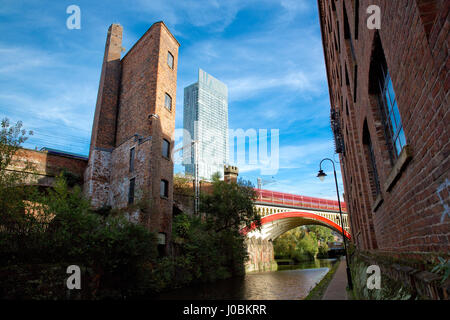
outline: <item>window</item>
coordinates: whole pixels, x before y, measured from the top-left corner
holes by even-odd
[[[174,58],[172,54],[169,51],[168,53],[167,62],[169,67],[172,69],[173,69],[174,62]]]
[[[158,232],[157,243],[158,243],[157,247],[159,256],[161,257],[165,256],[166,250],[166,234],[161,232],[159,234]]]
[[[381,64],[380,76],[378,84],[380,90],[378,98],[384,123],[386,135],[387,135],[392,153],[393,160],[399,156],[401,151],[406,144],[406,140],[399,111],[393,86],[392,80],[385,64]]]
[[[366,159],[368,163],[369,175],[372,193],[374,200],[381,192],[379,178],[377,169],[375,156],[372,143],[366,121],[365,120],[363,131],[363,142],[365,149]]]
[[[129,189],[128,200],[128,204],[133,204],[134,202],[134,198],[135,182],[135,178],[131,178],[133,179],[130,179]]]
[[[168,195],[168,181],[164,180],[161,180],[160,187],[160,196],[162,197],[166,197],[167,199]]]
[[[170,142],[165,139],[163,139],[162,150],[162,155],[167,158],[170,158]]]
[[[134,167],[135,153],[135,149],[134,147],[130,149],[130,153],[129,166],[129,171],[130,173],[134,172]]]
[[[393,88],[393,84],[384,53],[379,33],[375,32],[373,51],[371,59],[371,64],[369,74],[369,92],[377,102],[381,121],[383,125],[385,139],[391,163],[393,165],[403,148],[406,144],[406,140],[404,132],[397,102],[397,97]]]
[[[171,111],[172,105],[172,99],[170,95],[166,93],[165,96],[165,107],[170,111]]]

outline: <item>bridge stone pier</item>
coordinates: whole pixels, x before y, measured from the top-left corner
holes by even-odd
[[[342,231],[339,210],[339,205],[338,201],[303,196],[258,189],[256,191],[258,196],[255,202],[255,207],[261,217],[261,227],[259,230],[254,227],[241,229],[241,233],[247,236],[246,240],[249,259],[246,264],[246,272],[276,270],[277,266],[274,257],[273,241],[284,233],[299,226],[306,225],[319,225],[327,227],[342,235]],[[349,227],[347,211],[345,203],[341,202],[342,216],[345,236],[350,239]]]
[[[254,237],[248,238],[247,236],[246,242],[248,254],[248,260],[245,267],[246,272],[252,272],[273,271],[277,270],[277,264],[274,258],[274,251],[273,244],[271,240],[265,240],[260,238]]]

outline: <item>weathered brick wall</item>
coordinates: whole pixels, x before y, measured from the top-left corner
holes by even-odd
[[[91,136],[91,140],[88,167],[85,172],[84,178],[85,184],[83,189],[86,195],[92,199],[92,205],[95,207],[100,207],[108,204],[111,163],[111,153],[115,145],[117,105],[120,87],[121,63],[120,59],[122,50],[122,38],[123,28],[117,24],[113,24],[109,27],[107,36],[97,99]]]
[[[173,203],[173,161],[162,155],[162,147],[163,139],[170,141],[172,149],[174,140],[178,48],[179,44],[162,21],[153,24],[120,61],[122,29],[119,25],[112,25],[108,34],[93,130],[88,168],[86,174],[85,192],[91,197],[93,206],[109,205],[115,208],[123,208],[128,206],[130,179],[135,178],[135,203],[145,196],[151,203],[151,212],[145,222],[150,229],[158,233],[165,233],[167,242],[170,241]],[[169,183],[168,197],[160,195],[160,185],[162,178]],[[134,171],[130,173],[130,150],[135,147]],[[165,108],[165,97],[166,93],[172,97],[172,109]],[[168,65],[168,51],[174,56],[173,68]]]
[[[449,130],[450,117],[448,105],[449,80],[447,72],[449,63],[448,54],[448,34],[450,26],[448,16],[449,2],[410,0],[359,0],[358,38],[356,39],[355,1],[347,0],[335,1],[335,9],[330,1],[319,1],[324,48],[330,91],[331,106],[340,112],[342,129],[346,150],[340,157],[345,189],[345,199],[349,207],[353,235],[357,245],[364,249],[377,249],[394,253],[405,253],[419,257],[426,253],[448,254],[450,248],[449,183]],[[366,10],[369,5],[378,5],[381,9],[381,29],[378,31],[389,71],[392,79],[411,159],[397,176],[397,181],[387,188],[397,164],[389,160],[381,117],[375,96],[371,94],[370,66],[375,42],[375,30],[369,30],[366,25]],[[363,143],[363,129],[365,121],[372,141],[381,189],[380,199],[374,199],[371,187],[370,167]],[[432,2],[440,8],[435,18],[423,23],[424,6],[425,1],[430,6]],[[344,3],[346,9],[351,40],[345,38]]]
[[[273,243],[268,240],[264,240],[257,238],[253,237],[251,238],[247,238],[246,241],[248,256],[248,260],[246,261],[245,268],[246,272],[255,272],[272,271],[277,270],[277,264],[275,260],[274,255]]]
[[[88,163],[88,165],[84,174],[84,182],[83,191],[86,196],[91,199],[92,206],[96,208],[109,205],[110,176],[111,170],[111,151],[94,148],[90,153]]]
[[[11,164],[7,169],[10,170],[24,170],[28,161],[32,165],[33,169],[30,173],[35,173],[34,178],[30,182],[45,186],[49,186],[53,183],[54,177],[58,175],[63,171],[71,173],[78,178],[81,184],[83,181],[83,174],[87,165],[87,160],[69,155],[65,155],[53,154],[47,151],[39,151],[27,149],[19,149],[13,158]]]
[[[113,169],[111,173],[111,185],[109,195],[109,202],[113,208],[123,208],[128,206],[128,200],[130,180],[133,178],[135,179],[135,198],[136,202],[145,195],[142,193],[149,188],[151,182],[149,177],[150,173],[149,167],[151,148],[151,137],[148,136],[142,139],[137,139],[137,137],[133,137],[125,141],[112,151],[112,162],[111,166]],[[135,153],[134,170],[130,173],[130,161],[129,157],[131,148],[135,147]]]

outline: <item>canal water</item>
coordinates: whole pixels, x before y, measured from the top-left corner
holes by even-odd
[[[156,298],[164,300],[253,300],[300,300],[305,298],[313,287],[326,275],[330,268],[336,261],[336,259],[316,259],[316,260],[293,265],[278,265],[278,271],[246,274],[244,277],[239,277],[218,281],[211,284],[205,284],[187,287],[161,294]]]

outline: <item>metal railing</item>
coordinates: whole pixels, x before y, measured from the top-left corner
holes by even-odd
[[[285,193],[266,190],[260,189],[255,189],[257,194],[257,198],[256,202],[290,206],[292,207],[307,208],[334,211],[339,212],[339,206],[338,201],[318,198]],[[346,213],[347,209],[345,202],[341,202],[342,211]]]

